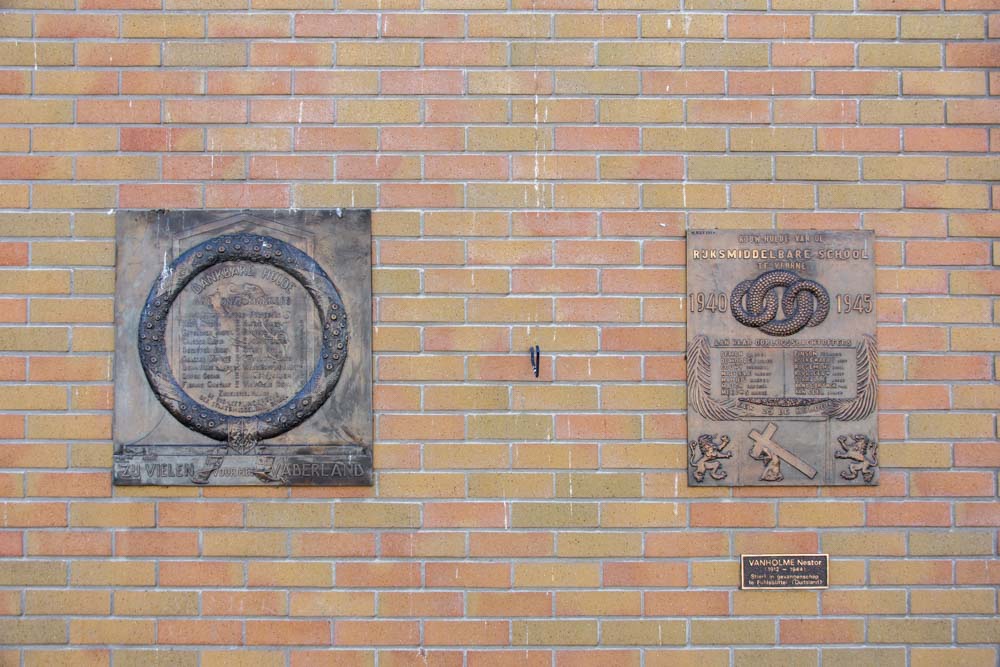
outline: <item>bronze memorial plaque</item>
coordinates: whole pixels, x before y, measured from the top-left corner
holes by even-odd
[[[366,485],[372,484],[371,321],[371,224],[369,211],[235,211],[119,212],[117,225],[116,345],[115,350],[114,483],[121,485]]]
[[[874,235],[871,231],[697,230],[687,232],[687,358],[689,486],[877,485],[879,478],[876,408],[878,363],[875,333]]]

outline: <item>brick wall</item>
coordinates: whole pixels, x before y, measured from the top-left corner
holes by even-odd
[[[501,0],[340,0],[217,0],[3,0],[0,27],[0,622],[0,665],[18,665],[536,665],[993,665],[997,657],[998,525],[1000,294],[999,100],[1000,18],[995,0],[688,0]],[[110,431],[114,208],[369,207],[375,209],[376,487],[349,489],[112,488]],[[883,483],[875,489],[688,489],[685,479],[684,230],[704,227],[867,228],[877,231]],[[829,552],[833,585],[825,592],[735,591],[740,552]],[[542,378],[531,378],[527,347],[543,349]]]

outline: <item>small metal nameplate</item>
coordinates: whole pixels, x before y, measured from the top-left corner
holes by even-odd
[[[875,335],[874,235],[871,231],[765,230],[690,231],[687,240],[687,305],[688,481],[690,486],[878,485],[879,474],[877,431],[878,354]]]
[[[765,555],[741,555],[741,589],[826,589],[829,584],[829,558],[827,554],[787,554]]]

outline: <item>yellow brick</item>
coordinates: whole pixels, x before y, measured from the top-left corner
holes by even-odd
[[[692,67],[767,67],[769,54],[768,44],[759,43],[742,43],[690,42],[685,45],[685,66]]]
[[[101,209],[114,207],[116,199],[116,187],[108,185],[67,185],[35,184],[33,188],[32,201],[34,206],[41,208],[82,208]]]
[[[32,18],[30,14],[20,14],[8,13],[4,16],[4,20],[0,27],[0,37],[8,38],[15,37],[31,37],[32,32],[31,23]]]
[[[733,592],[733,614],[741,616],[780,615],[813,616],[818,614],[818,593],[814,591],[761,591],[739,590]]]
[[[112,270],[94,270],[76,269],[73,274],[74,291],[78,294],[95,294],[110,295],[114,294],[115,284],[115,272]]]
[[[529,327],[513,327],[513,349],[525,349],[533,344],[538,344],[543,349],[551,352],[560,351],[564,352],[575,351],[583,352],[588,351],[597,351],[597,332],[595,328],[566,326],[558,327],[533,326]]]
[[[611,532],[597,533],[582,533],[562,532],[557,539],[557,553],[558,557],[588,558],[638,557],[642,555],[643,547],[641,534],[637,532],[627,533],[615,533]]]
[[[916,588],[911,592],[911,613],[916,614],[979,614],[988,615],[996,612],[996,596],[994,590],[985,588],[978,589],[966,587],[959,590]]]
[[[937,530],[933,531],[912,531],[909,540],[910,554],[916,556],[960,556],[991,555],[993,542],[992,534],[987,531],[977,532],[966,530],[959,532]]]
[[[100,648],[91,648],[91,649],[75,647],[69,650],[59,649],[48,650],[44,649],[36,649],[26,650],[24,654],[24,667],[105,667],[108,663],[108,653],[106,649]]]
[[[858,526],[864,525],[864,509],[862,503],[841,502],[837,503],[819,502],[782,502],[779,506],[779,525],[785,527],[835,527]]]
[[[947,619],[915,619],[870,619],[868,627],[868,638],[871,643],[888,643],[895,644],[918,643],[949,643],[951,636],[951,621]]]
[[[0,385],[0,410],[65,410],[67,406],[66,387],[54,385],[16,385],[6,386]]]
[[[413,99],[342,99],[337,101],[337,115],[338,123],[393,124],[418,123],[420,119],[420,101]]]
[[[270,527],[274,528],[307,527],[331,527],[330,507],[329,503],[290,503],[284,500],[279,503],[252,503],[248,505],[246,523],[248,527]]]
[[[272,557],[281,557],[287,555],[286,535],[282,532],[258,531],[205,531],[202,538],[203,543],[202,554],[206,556]]]
[[[555,89],[558,94],[574,94],[635,95],[639,93],[639,81],[638,72],[605,70],[598,71],[582,70],[557,70]]]
[[[986,648],[982,647],[927,648],[923,647],[914,647],[911,651],[911,667],[938,667],[945,664],[951,667],[977,667],[981,665],[995,664],[997,660],[997,649],[993,647]]]
[[[696,644],[722,645],[737,644],[773,644],[775,640],[775,623],[770,620],[755,620],[743,619],[733,620],[725,619],[699,620],[691,620],[691,643]]]
[[[868,180],[943,180],[947,177],[945,159],[941,157],[922,157],[908,156],[906,157],[865,157],[863,164],[863,179]]]
[[[288,568],[286,563],[265,561],[250,563],[248,571],[248,584],[253,587],[318,587],[329,588],[333,583],[333,572],[330,562],[297,562],[295,568]]]
[[[247,64],[247,50],[244,42],[208,42],[204,41],[196,42],[165,42],[164,49],[163,64],[167,67],[190,67],[194,68],[215,67],[241,67]]]
[[[29,415],[28,420],[28,438],[48,439],[87,440],[109,439],[111,434],[110,427],[110,419],[108,415]]]
[[[849,16],[839,15],[816,15],[814,19],[814,30],[816,38],[827,39],[894,39],[896,35],[896,17],[892,16],[870,15]]]
[[[552,417],[548,415],[514,414],[488,415],[480,415],[472,414],[467,419],[468,438],[475,440],[491,439],[513,440],[550,440],[553,435],[553,426]]]
[[[512,473],[492,472],[480,474],[473,473],[469,475],[468,488],[469,497],[482,498],[553,498],[553,479],[550,473]]]
[[[822,601],[823,613],[827,615],[848,614],[880,615],[887,614],[897,614],[902,615],[906,613],[906,590],[827,590],[822,592]]]
[[[680,128],[653,127],[645,129],[643,136],[643,151],[701,152],[705,151],[716,152],[725,151],[726,147],[725,128]]]
[[[605,13],[589,14],[557,14],[555,18],[555,36],[560,39],[581,38],[590,38],[607,39],[637,37],[635,16]]]
[[[686,630],[684,621],[650,620],[609,620],[602,621],[602,643],[609,645],[646,646],[681,645],[686,644]],[[651,653],[647,651],[647,664],[650,664]],[[676,666],[680,664],[671,660],[667,664]],[[700,667],[706,667],[705,663],[699,662]]]
[[[511,508],[511,526],[517,528],[588,527],[598,527],[598,512],[596,503],[540,502],[536,503],[514,503]]]
[[[154,562],[78,561],[71,565],[70,584],[76,586],[147,586],[154,585],[156,577],[155,566]]]
[[[155,157],[139,156],[78,156],[77,161],[78,180],[157,180],[160,172],[159,160]]]
[[[391,43],[364,43],[342,42],[338,44],[337,57],[338,66],[378,67],[383,66],[409,66],[414,67],[419,65],[421,56],[420,44],[395,41]]]
[[[408,472],[399,474],[383,473],[379,475],[379,483],[380,497],[389,498],[456,498],[465,496],[465,475],[458,473],[423,473]]]
[[[638,616],[642,606],[641,592],[637,591],[563,591],[556,593],[556,616]]]
[[[657,13],[641,15],[641,30],[643,38],[723,38],[725,31],[725,17],[720,14],[708,14],[686,13],[682,20],[671,14],[665,15]],[[624,0],[625,3],[638,1],[636,0]]]
[[[0,213],[0,235],[7,236],[21,236],[42,237],[65,236],[70,234],[70,215],[66,213]],[[34,243],[34,249],[38,247],[40,243]]]
[[[1000,330],[996,329],[974,328],[952,329],[952,350],[957,351],[1000,351]],[[2,340],[2,333],[0,333],[0,340]]]
[[[523,621],[517,620],[512,622],[512,643],[519,646],[580,645],[596,645],[598,640],[598,628],[597,621],[549,621],[545,620],[533,621]]]
[[[951,446],[947,444],[933,443],[905,442],[907,443],[893,443],[884,445],[879,454],[882,464],[888,467],[914,468],[929,467],[935,468],[944,467],[950,467],[952,463]]]
[[[858,177],[858,159],[851,157],[823,156],[776,156],[776,176],[778,180],[814,180],[835,181],[839,180],[856,181]]]
[[[70,272],[65,270],[0,269],[0,290],[6,294],[68,294],[70,290]]]
[[[70,299],[48,298],[38,298],[33,301],[31,311],[31,321],[41,323],[61,323],[65,322],[74,323],[78,322],[89,323],[109,323],[114,321],[113,300],[109,299],[94,299],[74,298]]]
[[[68,100],[45,100],[7,99],[0,101],[0,123],[10,124],[23,123],[41,124],[46,123],[72,123],[72,102]],[[34,150],[41,150],[36,146]],[[39,128],[35,128],[36,133]]]
[[[864,68],[881,67],[924,67],[939,68],[942,63],[942,52],[941,45],[934,43],[928,44],[882,43],[862,43],[858,49],[858,56],[859,66]]]
[[[67,265],[90,266],[114,266],[114,244],[110,242],[88,241],[74,241],[70,242],[52,241],[50,242],[37,242],[33,244],[32,253],[32,261],[34,265]]]
[[[814,667],[819,664],[818,659],[818,651],[814,649],[804,649],[782,648],[780,649],[735,649],[734,654],[735,659],[733,665],[737,667],[768,667],[779,664],[785,667]]]
[[[132,502],[75,502],[70,505],[70,525],[76,527],[152,527],[155,523],[153,503]]]
[[[641,123],[645,124],[668,123],[677,123],[683,119],[683,103],[679,100],[645,99],[620,99],[613,98],[600,101],[600,123]]]
[[[514,565],[514,588],[541,588],[545,589],[560,588],[591,588],[600,586],[601,576],[601,567],[599,562],[519,562]]]
[[[637,497],[641,496],[641,478],[640,474],[624,473],[605,473],[575,472],[556,476],[556,495],[562,497],[589,498],[606,498]]]
[[[151,620],[101,619],[71,619],[70,624],[70,642],[74,644],[153,644],[155,635],[155,623]]]
[[[511,44],[511,65],[516,66],[589,66],[594,64],[594,48],[592,44],[583,42],[516,42]]]
[[[906,648],[876,649],[869,648],[863,649],[823,647],[823,661],[824,667],[857,667],[857,665],[878,665],[882,667],[906,667]]]
[[[809,152],[815,150],[815,143],[814,130],[807,128],[794,128],[790,127],[772,128],[758,128],[732,127],[730,131],[731,150],[735,151],[756,152]]]
[[[0,618],[0,637],[4,638],[4,644],[15,646],[21,646],[37,644],[66,644],[66,622],[62,619],[36,619]]]
[[[73,346],[74,352],[109,352],[114,350],[114,327],[78,327],[74,327]]]
[[[173,616],[177,615],[190,616],[198,616],[198,593],[194,591],[165,591],[143,590],[139,591],[123,590],[116,590],[114,594],[115,615],[136,616]]]
[[[958,180],[989,180],[993,181],[1000,180],[1000,168],[997,164],[997,160],[986,157],[949,157],[948,164],[949,179]]]
[[[122,17],[122,37],[131,39],[142,38],[199,38],[204,37],[205,31],[203,18],[198,15],[176,14],[137,14],[125,13]]]
[[[68,351],[68,330],[63,327],[0,327],[0,351]]]
[[[957,630],[956,635],[958,643],[991,643],[995,644],[1000,642],[1000,618],[994,618],[985,619],[965,618],[961,618],[957,619]]]
[[[958,39],[982,39],[986,36],[984,30],[984,24],[980,16],[972,15],[939,15],[923,14],[919,16],[909,16],[905,15],[901,17],[901,38],[906,39],[939,39],[943,40]]]
[[[886,208],[894,209],[902,207],[902,188],[897,185],[838,185],[831,184],[819,186],[819,200],[820,208],[851,209]]]
[[[867,100],[862,100],[860,109],[862,125],[926,124],[944,124],[944,107],[943,102],[936,100]]]
[[[557,184],[555,192],[555,203],[556,207],[610,209],[633,208],[637,207],[639,202],[639,190],[637,185],[625,184],[597,183],[599,184]]]
[[[909,419],[909,433],[911,437],[920,438],[987,438],[995,436],[994,415],[990,414],[972,413],[961,414],[957,413],[947,414],[910,414]]]
[[[644,67],[672,67],[681,65],[681,53],[680,44],[665,42],[641,43],[633,42],[608,42],[599,44],[598,57],[598,65],[604,67],[624,66],[631,67],[635,66]],[[694,44],[688,44],[687,49],[691,48]]]
[[[75,126],[73,127],[54,127],[34,128],[32,144],[35,151],[69,152],[96,151],[110,151],[118,148],[118,128],[110,127],[95,127]],[[54,205],[48,208],[56,208]]]
[[[762,156],[689,156],[688,161],[688,178],[694,180],[770,180],[772,176],[771,158]]]
[[[989,323],[992,317],[991,304],[987,299],[965,298],[952,298],[939,297],[935,298],[908,298],[906,304],[906,314],[908,322],[952,322]]]
[[[502,151],[500,152],[551,150],[552,146],[552,135],[550,130],[546,129],[526,127],[469,127],[468,132],[468,150],[473,151]]]
[[[726,204],[726,187],[721,184],[646,184],[643,189],[643,208],[674,208],[678,209],[697,208],[724,208]]]
[[[377,201],[376,190],[373,185],[363,184],[298,184],[293,187],[295,205],[302,208],[317,208],[342,206],[361,207],[375,207]]]
[[[471,468],[506,468],[509,464],[509,446],[505,444],[480,444],[462,443],[460,444],[426,444],[423,448],[424,465],[426,469],[457,469],[461,470]],[[470,487],[472,484],[473,474],[470,478]]]
[[[552,385],[542,386],[520,385],[513,388],[513,407],[514,411],[531,410],[592,410],[598,408],[597,388],[590,386],[562,386]]]
[[[429,410],[503,410],[508,408],[507,388],[490,385],[464,385],[462,386],[428,386],[424,388],[424,409]]]
[[[814,205],[814,187],[810,185],[786,184],[765,184],[736,184],[731,187],[732,206],[742,208],[812,209]]]
[[[334,526],[338,528],[368,528],[372,527],[403,528],[419,527],[421,519],[421,512],[419,504],[409,503],[381,503],[374,505],[363,503],[345,503],[341,502],[334,507]]]

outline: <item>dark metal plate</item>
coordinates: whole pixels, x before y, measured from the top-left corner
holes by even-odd
[[[741,555],[741,589],[826,589],[829,584],[829,558],[827,554],[778,554],[774,555]]]
[[[878,484],[877,423],[877,347],[875,337],[874,234],[868,231],[717,230],[689,232],[687,247],[687,329],[689,485],[696,486],[872,485]]]
[[[119,213],[116,364],[115,484],[299,485],[371,484],[371,312],[370,215],[368,211],[234,212]]]

